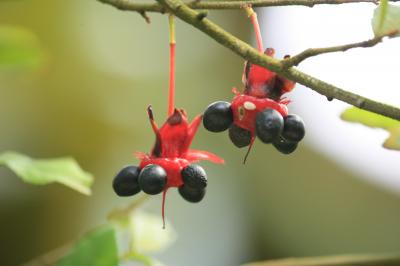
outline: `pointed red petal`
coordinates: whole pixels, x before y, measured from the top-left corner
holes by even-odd
[[[134,154],[137,159],[142,160],[150,157],[146,154],[146,153],[138,151],[137,150]]]
[[[199,115],[195,117],[191,123],[188,128],[187,135],[185,142],[183,146],[182,151],[186,152],[189,148],[192,142],[194,137],[197,132],[198,128],[199,127],[202,120],[202,115]]]
[[[223,164],[224,162],[224,160],[216,155],[212,153],[206,151],[194,150],[190,150],[185,154],[185,158],[190,161],[194,161],[207,160],[217,164]]]
[[[194,137],[202,120],[202,115],[199,115],[194,118],[189,127],[188,135],[191,142]]]

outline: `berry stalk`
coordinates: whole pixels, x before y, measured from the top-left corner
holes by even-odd
[[[248,6],[244,8],[247,14],[251,21],[255,32],[257,43],[257,45],[259,52],[263,53],[264,51],[263,47],[263,43],[259,25],[256,12],[249,6]]]
[[[169,15],[169,36],[170,52],[170,56],[169,77],[169,86],[168,107],[168,116],[170,116],[173,114],[175,107],[174,108],[175,88],[175,50],[176,46],[175,37],[175,22],[174,17],[173,15]]]

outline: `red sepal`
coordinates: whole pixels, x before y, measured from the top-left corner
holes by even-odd
[[[214,163],[219,164],[223,164],[224,162],[224,160],[216,155],[210,152],[197,150],[190,150],[185,154],[185,158],[190,161],[193,162],[204,160],[207,160]]]

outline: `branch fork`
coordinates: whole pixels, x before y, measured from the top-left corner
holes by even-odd
[[[197,12],[193,9],[242,9],[244,4],[250,4],[254,7],[269,6],[299,5],[312,6],[319,4],[371,3],[376,4],[376,0],[267,0],[233,1],[194,1],[187,4],[180,0],[157,0],[158,3],[152,4],[141,4],[137,3],[132,0],[97,0],[112,5],[123,10],[156,12],[163,13],[167,11],[189,24],[195,27],[216,41],[244,59],[254,64],[260,65],[283,76],[288,79],[303,85],[325,96],[329,99],[336,99],[368,111],[375,113],[400,121],[400,108],[376,101],[345,90],[302,72],[294,67],[309,57],[332,52],[345,51],[349,49],[360,47],[371,47],[381,42],[384,37],[391,37],[393,33],[386,35],[373,38],[362,42],[333,47],[308,49],[297,55],[281,60],[275,59],[260,53],[254,48],[237,38]]]

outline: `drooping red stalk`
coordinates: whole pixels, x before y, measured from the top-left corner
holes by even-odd
[[[246,7],[245,10],[251,21],[255,32],[257,42],[258,50],[263,53],[264,51],[263,47],[263,43],[259,25],[256,12],[250,7]]]
[[[175,85],[175,49],[176,45],[175,40],[175,27],[174,16],[170,14],[169,19],[169,28],[170,46],[170,50],[169,81],[169,86],[168,107],[168,116],[172,115],[174,111]]]
[[[175,107],[174,103],[175,93],[175,50],[176,46],[175,37],[175,24],[174,17],[173,15],[169,15],[169,39],[170,49],[169,72],[169,80],[168,103],[168,117],[172,115],[174,113]],[[163,190],[162,203],[162,213],[163,225],[163,229],[165,229],[165,209],[166,193],[168,188],[167,188]]]
[[[244,158],[243,163],[244,164],[245,164],[249,155],[255,140],[255,136],[252,136],[249,146]]]

